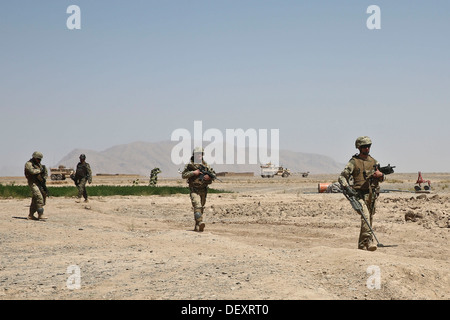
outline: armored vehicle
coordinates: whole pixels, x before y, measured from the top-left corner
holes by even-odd
[[[56,168],[50,168],[50,176],[51,180],[64,180],[67,178],[65,177],[70,177],[71,174],[74,173],[74,170],[70,168],[66,168],[65,166],[61,165]]]

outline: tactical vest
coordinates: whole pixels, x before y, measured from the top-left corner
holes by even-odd
[[[367,176],[372,172],[373,174],[374,165],[378,162],[369,155],[366,160],[360,158],[355,155],[351,158],[354,162],[354,169],[352,174],[354,181],[354,186],[353,184],[354,189],[359,190],[369,190],[369,185],[370,181]],[[379,183],[377,179],[370,179],[374,181],[372,181],[371,187],[377,187]]]
[[[208,187],[208,185],[212,183],[212,180],[210,180],[206,181],[202,179],[202,175],[198,175],[200,176],[193,176],[187,179],[190,188],[199,189],[204,189]],[[198,169],[199,167],[198,165],[192,162],[189,165],[189,169],[190,171],[194,171]],[[208,166],[207,163],[203,161],[202,165]]]
[[[82,164],[84,163],[79,162],[77,165],[75,176],[77,179],[81,179],[87,177],[88,175],[87,163]]]
[[[25,166],[24,173],[24,174],[27,179],[27,180],[35,182],[37,179],[37,175],[33,175],[29,173]],[[33,159],[31,159],[27,162],[31,163],[31,164],[34,169],[40,169],[42,168],[41,165],[34,162]]]

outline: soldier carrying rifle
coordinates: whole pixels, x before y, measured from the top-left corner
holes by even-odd
[[[193,151],[190,163],[186,165],[182,173],[182,178],[188,181],[190,192],[190,197],[194,213],[195,224],[194,231],[202,232],[205,228],[205,224],[203,221],[203,214],[209,185],[216,179],[217,179],[214,171],[203,159],[203,148],[197,146]]]
[[[32,195],[32,199],[27,219],[32,220],[43,220],[47,219],[44,215],[44,208],[48,194],[48,191],[46,185],[46,180],[48,176],[47,170],[45,166],[40,163],[44,155],[40,152],[37,151],[32,154],[32,158],[26,162],[24,170],[25,177],[27,178],[28,185],[31,191]],[[33,216],[36,211],[38,213],[38,217]]]
[[[86,183],[92,184],[92,171],[90,165],[86,161],[86,154],[81,154],[79,158],[80,162],[77,164],[76,171],[71,175],[72,181],[73,179],[78,190],[78,193],[76,202],[81,202],[82,197],[85,199],[84,202],[89,202],[87,193],[86,188]]]
[[[357,211],[361,216],[361,226],[358,244],[358,249],[373,251],[377,249],[377,245],[373,242],[373,232],[371,228],[376,205],[375,205],[379,192],[379,183],[385,181],[385,175],[393,172],[392,167],[388,166],[392,172],[388,171],[384,173],[380,171],[379,163],[369,155],[372,142],[370,138],[366,136],[356,138],[355,146],[359,150],[359,154],[355,154],[349,161],[339,177],[338,180],[343,189],[343,192],[359,202],[363,209]],[[353,178],[353,185],[349,184]]]

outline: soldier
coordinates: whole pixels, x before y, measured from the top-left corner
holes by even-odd
[[[32,154],[32,158],[25,163],[24,173],[27,179],[30,189],[32,193],[32,199],[27,219],[32,220],[43,220],[47,219],[44,215],[44,207],[46,203],[47,191],[46,184],[46,180],[48,176],[47,170],[45,166],[40,163],[44,155],[40,152],[37,151]],[[36,211],[38,214],[38,219],[33,215]]]
[[[149,185],[150,186],[156,186],[158,178],[157,175],[162,172],[161,171],[159,168],[155,168],[151,170]]]
[[[370,138],[366,136],[356,138],[355,146],[360,151],[351,158],[339,177],[338,180],[342,187],[349,193],[355,196],[358,201],[362,206],[364,214],[371,226],[375,212],[375,203],[379,193],[379,183],[385,180],[384,174],[373,167],[379,163],[369,155],[372,142]],[[377,247],[373,240],[372,232],[362,216],[361,217],[361,226],[358,244],[358,248],[364,250],[374,251]],[[353,184],[349,183],[353,178]]]
[[[202,165],[209,170],[214,173],[213,169],[209,167],[207,163],[203,159],[203,148],[197,146],[193,151],[190,163],[186,165],[182,174],[182,178],[187,180],[189,185],[191,202],[193,207],[195,224],[194,231],[204,232],[205,224],[203,221],[203,214],[209,185],[213,181],[209,175],[201,173],[199,169]]]
[[[81,202],[81,197],[83,196],[85,200],[85,202],[89,202],[87,193],[86,189],[86,185],[87,181],[90,185],[92,181],[92,172],[89,163],[85,162],[86,157],[84,153],[79,156],[80,161],[77,165],[76,171],[73,179],[78,189],[78,198],[77,202]]]

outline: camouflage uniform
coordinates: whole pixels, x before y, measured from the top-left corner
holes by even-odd
[[[82,199],[80,198],[84,196],[85,202],[88,202],[88,197],[86,189],[86,183],[92,183],[92,172],[89,163],[88,163],[84,161],[86,157],[83,153],[81,156],[80,154],[80,161],[77,165],[77,167],[74,176],[75,185],[77,186],[78,190],[78,199]]]
[[[29,212],[28,219],[33,220],[37,220],[33,213],[38,212],[38,219],[47,219],[43,215],[46,202],[47,193],[44,191],[45,181],[48,177],[48,173],[46,167],[41,164],[40,161],[43,157],[42,153],[38,152],[34,152],[32,158],[26,162],[24,170],[25,177],[27,178],[28,185],[31,191],[32,195],[32,200],[30,206]]]
[[[212,182],[212,180],[207,181],[203,179],[201,175],[197,176],[193,174],[201,165],[194,162],[194,155],[191,159],[191,162],[186,165],[182,173],[182,178],[187,180],[189,186],[190,192],[190,197],[194,213],[194,217],[195,223],[194,231],[203,231],[205,225],[203,221],[203,215],[204,209],[206,202],[208,187]],[[214,172],[212,168],[202,159],[202,165],[206,167],[213,172]]]
[[[366,159],[361,158],[360,154],[355,154],[349,161],[339,177],[338,180],[343,188],[353,188],[357,194],[357,200],[361,205],[365,216],[372,227],[373,217],[376,210],[376,200],[379,194],[379,182],[383,181],[385,176],[380,180],[371,177],[374,171],[374,165],[378,165],[377,161],[369,155],[368,155]],[[358,248],[361,249],[376,250],[376,245],[373,244],[373,234],[362,216],[361,217],[361,225],[358,243]],[[371,146],[371,140],[367,137],[367,139],[362,141],[370,142]]]
[[[162,172],[161,171],[159,168],[155,168],[151,170],[149,185],[152,186],[156,186],[158,178],[157,175]]]

